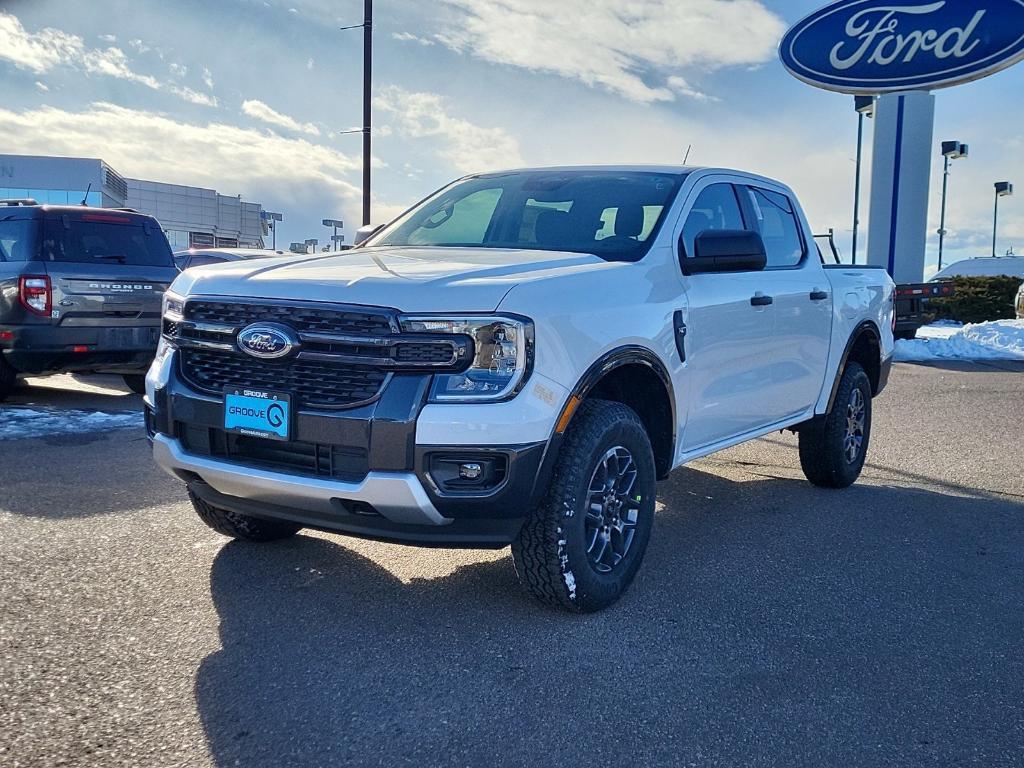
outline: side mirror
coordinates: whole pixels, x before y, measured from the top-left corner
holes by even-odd
[[[706,273],[719,273],[761,271],[767,267],[767,256],[763,241],[759,233],[746,230],[705,230],[696,237],[693,256],[681,258],[682,272],[687,275]]]
[[[355,247],[359,246],[374,235],[381,229],[383,228],[383,225],[371,225],[373,224],[360,227],[355,233],[353,245]]]

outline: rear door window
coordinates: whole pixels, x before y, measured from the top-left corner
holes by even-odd
[[[125,218],[122,223],[119,217],[103,217],[98,215],[75,218],[63,216],[46,221],[42,246],[42,260],[52,262],[67,262],[101,264],[122,264],[138,266],[174,267],[173,256],[165,236],[157,225],[144,226],[138,219]]]
[[[38,256],[38,221],[31,219],[7,220],[0,220],[0,261],[14,262],[35,261]]]
[[[768,268],[781,268],[797,266],[803,259],[805,248],[799,225],[792,202],[786,195],[758,187],[747,187],[757,222],[758,230],[762,236],[767,256]]]

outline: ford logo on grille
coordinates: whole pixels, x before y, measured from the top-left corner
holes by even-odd
[[[248,326],[239,333],[237,339],[238,347],[244,352],[254,357],[265,359],[276,359],[286,357],[298,348],[299,344],[298,338],[292,330],[286,327],[274,324],[257,323]]]

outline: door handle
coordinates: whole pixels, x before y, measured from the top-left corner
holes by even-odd
[[[810,293],[810,301],[823,301],[828,299],[829,295],[826,291],[821,291],[815,290]]]
[[[680,309],[674,312],[673,321],[675,343],[681,362],[686,362],[685,340],[687,329],[683,317],[683,313]]]
[[[750,304],[755,307],[759,307],[772,305],[774,300],[772,296],[768,296],[757,294],[750,298]]]

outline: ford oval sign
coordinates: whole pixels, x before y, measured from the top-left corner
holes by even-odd
[[[265,359],[279,359],[288,355],[299,346],[299,341],[292,330],[280,325],[257,323],[246,327],[237,335],[237,345],[244,352],[254,357]]]
[[[814,13],[795,25],[783,38],[780,48],[781,61],[794,76],[816,87],[847,93],[868,94],[947,87],[977,79],[1008,67],[1024,59],[1024,0],[850,0],[840,0]]]

